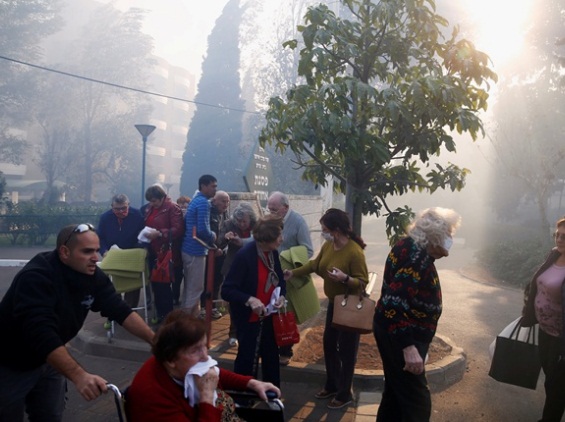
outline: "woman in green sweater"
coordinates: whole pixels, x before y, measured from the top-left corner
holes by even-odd
[[[362,239],[352,231],[350,221],[347,214],[340,210],[332,208],[327,210],[320,220],[322,231],[322,235],[326,240],[316,258],[310,261],[303,266],[295,269],[285,271],[285,279],[295,276],[303,276],[314,272],[324,279],[324,292],[329,300],[323,339],[324,356],[326,371],[326,382],[324,388],[314,396],[319,399],[333,398],[328,404],[328,408],[333,409],[343,408],[351,403],[353,398],[352,384],[359,343],[359,334],[340,330],[332,327],[333,310],[333,302],[336,295],[344,294],[348,288],[352,293],[365,288],[368,278],[368,271],[363,250],[366,246]]]

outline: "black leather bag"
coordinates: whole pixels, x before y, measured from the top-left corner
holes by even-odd
[[[500,382],[535,390],[541,369],[536,338],[539,327],[536,325],[532,327],[521,327],[521,320],[515,327],[508,338],[497,336],[495,349],[489,373],[489,376]],[[525,342],[518,339],[519,329],[528,330],[527,339]]]

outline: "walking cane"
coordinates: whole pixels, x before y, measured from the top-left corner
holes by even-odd
[[[257,339],[256,341],[255,352],[253,368],[253,374],[252,374],[255,379],[258,379],[259,359],[260,350],[263,325],[263,320],[264,320],[263,316],[259,316],[259,327]]]

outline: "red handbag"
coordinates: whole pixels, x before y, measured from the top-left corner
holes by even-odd
[[[281,310],[272,317],[274,331],[276,342],[278,347],[294,345],[300,341],[300,334],[296,322],[294,313]]]
[[[151,276],[150,278],[151,282],[172,283],[174,278],[174,267],[172,257],[172,252],[170,248],[169,249],[161,251],[157,257],[155,266],[151,272]]]

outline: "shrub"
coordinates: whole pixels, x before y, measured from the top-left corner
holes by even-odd
[[[490,272],[493,276],[512,285],[522,287],[528,283],[537,269],[544,261],[552,246],[549,238],[542,238],[538,231],[522,226],[500,226],[489,232],[490,243],[477,251],[477,258]]]
[[[54,205],[43,205],[32,202],[21,202],[16,204],[11,203],[7,204],[4,211],[0,217],[0,234],[9,237],[11,245],[26,243],[30,245],[44,245],[51,235],[57,235],[61,228],[67,225],[87,222],[97,225],[100,215],[108,208],[94,205],[78,206],[72,206],[66,203],[62,203]]]

